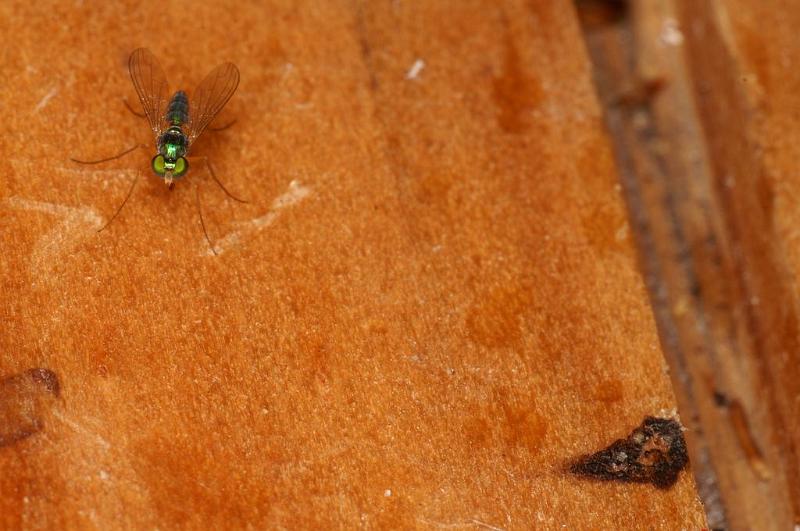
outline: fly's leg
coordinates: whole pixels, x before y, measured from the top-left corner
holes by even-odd
[[[248,201],[239,198],[230,193],[221,182],[217,177],[213,168],[208,158],[206,157],[195,157],[203,160],[208,170],[208,172],[217,184],[223,191],[228,197],[240,203],[248,203]]]
[[[96,164],[109,161],[118,159],[132,152],[138,148],[146,148],[145,144],[138,144],[114,156],[92,161],[81,160],[73,158],[70,158],[71,161],[81,164]]]
[[[222,126],[218,127],[209,127],[208,130],[211,131],[217,132],[225,130],[229,128],[236,123],[237,119],[233,119],[233,120],[226,124]]]
[[[142,118],[146,118],[146,116],[144,113],[140,113],[134,110],[127,101],[127,99],[123,98],[123,102],[126,108],[133,114],[138,117]]]
[[[138,144],[117,155],[98,160],[90,161],[81,160],[73,158],[69,159],[80,164],[91,165],[118,159],[132,152],[138,148],[146,148],[145,144]],[[97,232],[101,232],[107,228],[119,214],[129,199],[137,183],[140,173],[137,171],[136,175],[126,196],[126,197],[106,224],[101,227]]]
[[[196,204],[202,229],[206,240],[213,254],[217,256],[218,254],[214,245],[211,241],[207,231],[202,212],[200,197],[200,186],[199,181],[195,181]],[[235,196],[229,192],[217,177],[212,165],[207,157],[196,157],[196,159],[202,159],[206,166],[208,172],[216,183],[229,198],[241,203],[246,203],[248,202]]]
[[[200,188],[199,182],[195,182],[195,186],[196,204],[202,229],[206,240],[207,240],[209,247],[214,255],[215,256],[219,256],[213,244],[210,239],[205,225],[201,207],[199,186]]]
[[[141,172],[137,171],[130,188],[125,198],[116,211],[105,225],[96,232],[101,232],[109,226],[118,215],[122,209],[128,201],[131,196],[140,176]]]

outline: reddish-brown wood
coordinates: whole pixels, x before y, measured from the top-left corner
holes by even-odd
[[[790,529],[798,523],[798,378],[793,240],[795,211],[791,199],[794,154],[793,127],[797,94],[788,68],[797,54],[794,33],[798,11],[787,2],[704,2],[657,0],[633,3],[584,2],[582,12],[599,90],[605,103],[641,255],[685,424],[700,490],[711,527],[738,529]]]
[[[648,415],[664,414],[676,407],[646,293],[638,268],[612,156],[575,13],[568,1],[320,2],[202,3],[185,12],[179,2],[2,4],[0,151],[6,169],[0,176],[0,290],[0,376],[28,383],[0,386],[0,409],[39,422],[37,431],[0,447],[0,524],[4,527],[88,527],[491,528],[700,528],[706,523],[691,474],[684,471],[672,488],[582,480],[565,472],[568,461],[626,436]],[[154,49],[176,85],[190,88],[216,63],[231,59],[241,68],[242,84],[223,115],[237,125],[201,141],[196,152],[210,157],[226,187],[251,201],[244,206],[230,201],[195,165],[172,193],[148,173],[115,223],[99,235],[95,232],[120,203],[136,171],[147,172],[149,152],[90,168],[73,165],[68,157],[101,157],[149,139],[146,123],[127,112],[121,98],[135,98],[124,68],[128,53],[139,45]],[[199,226],[192,186],[201,183],[205,222],[221,254],[211,256]],[[59,378],[60,394],[25,373],[43,366]]]
[[[687,33],[694,53],[690,57],[700,113],[704,123],[717,192],[721,198],[734,250],[741,301],[737,313],[742,347],[736,357],[727,361],[722,373],[728,384],[724,391],[733,405],[729,418],[736,431],[740,458],[749,463],[749,474],[737,477],[736,490],[745,485],[768,495],[766,503],[756,504],[750,496],[736,509],[747,508],[753,514],[776,514],[776,527],[796,526],[800,519],[800,401],[800,371],[798,341],[797,275],[800,268],[795,237],[798,217],[795,199],[800,182],[795,175],[800,128],[796,119],[800,93],[790,65],[800,59],[800,50],[794,30],[800,21],[800,12],[790,1],[753,2],[739,0],[711,5],[682,1],[682,16],[692,30]]]

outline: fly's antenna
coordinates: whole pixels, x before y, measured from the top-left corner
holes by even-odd
[[[106,224],[97,231],[98,233],[101,232],[109,226],[118,215],[127,202],[131,196],[140,176],[141,172],[137,171],[130,188],[125,198],[121,204],[113,215]]]
[[[202,212],[200,199],[199,182],[195,182],[195,186],[196,204],[202,229],[205,237],[212,252],[215,256],[219,256],[215,248],[208,235],[204,221]]]
[[[145,144],[138,144],[122,152],[117,155],[110,157],[92,161],[81,160],[73,158],[70,158],[70,160],[76,163],[89,165],[92,164],[96,164],[109,161],[118,159],[132,152],[138,148],[146,148]]]

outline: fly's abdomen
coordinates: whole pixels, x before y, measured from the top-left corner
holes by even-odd
[[[179,126],[188,122],[188,111],[189,107],[187,95],[184,91],[177,91],[173,96],[168,106],[166,114],[166,119],[169,124]]]

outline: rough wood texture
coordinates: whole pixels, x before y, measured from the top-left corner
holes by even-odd
[[[631,3],[627,12],[620,2],[584,2],[584,19],[600,92],[606,104],[634,226],[683,417],[688,433],[694,468],[711,527],[738,529],[790,529],[800,522],[797,449],[800,434],[796,304],[794,239],[797,224],[792,179],[796,157],[797,84],[790,81],[786,66],[800,59],[794,36],[798,15],[797,8],[781,2],[705,2],[658,0]]]
[[[797,252],[798,200],[800,183],[796,174],[800,128],[796,119],[800,102],[799,82],[789,66],[800,61],[800,50],[795,31],[800,20],[800,12],[793,3],[780,1],[757,2],[738,0],[725,3],[680,2],[682,16],[692,30],[687,33],[694,53],[691,58],[699,109],[704,122],[717,191],[724,205],[739,281],[741,334],[743,347],[723,370],[727,386],[722,389],[722,406],[728,408],[740,442],[739,456],[751,464],[749,474],[737,478],[736,488],[757,482],[762,495],[766,493],[776,527],[784,528],[800,524],[800,359],[797,280],[800,273],[800,257]],[[752,514],[736,523],[743,530],[752,516],[764,511],[764,505],[749,500],[745,506]]]
[[[699,390],[694,376],[706,369],[706,361],[719,343],[710,339],[702,293],[696,288],[701,278],[703,286],[725,282],[722,278],[702,278],[692,250],[701,249],[710,241],[715,246],[714,226],[706,221],[718,210],[709,206],[709,176],[702,165],[693,163],[704,144],[692,102],[681,43],[667,43],[658,38],[661,26],[676,19],[667,2],[640,3],[630,10],[620,9],[609,11],[605,1],[582,4],[582,15],[600,96],[604,103],[610,131],[614,137],[620,171],[641,253],[641,262],[646,275],[684,422],[690,429],[687,436],[700,492],[712,527],[725,527],[724,510],[714,501],[717,490],[716,473],[709,459],[720,446],[703,427],[708,422],[706,405],[715,410],[712,394],[701,385]],[[735,446],[735,441],[725,433],[720,439]],[[698,213],[705,213],[698,223],[688,223]]]
[[[646,417],[675,407],[647,297],[637,266],[609,146],[574,11],[568,1],[474,1],[456,2],[292,2],[203,4],[183,13],[184,3],[81,4],[6,2],[0,7],[3,35],[0,154],[5,162],[1,192],[0,409],[18,428],[0,446],[0,524],[4,527],[192,527],[389,528],[698,528],[706,524],[691,475],[683,472],[673,488],[585,481],[564,473],[567,461],[627,435]],[[125,68],[128,52],[147,45],[161,58],[175,87],[192,87],[215,63],[233,59],[243,72],[240,88],[223,116],[237,125],[201,140],[196,152],[211,157],[223,182],[251,203],[232,204],[196,165],[172,193],[148,174],[114,225],[99,235],[95,231],[119,204],[135,171],[147,171],[148,154],[138,151],[127,158],[89,169],[71,164],[69,156],[101,157],[150,139],[145,123],[126,112],[121,98],[134,99]],[[199,226],[192,188],[201,182],[206,223],[221,252],[210,256]]]

